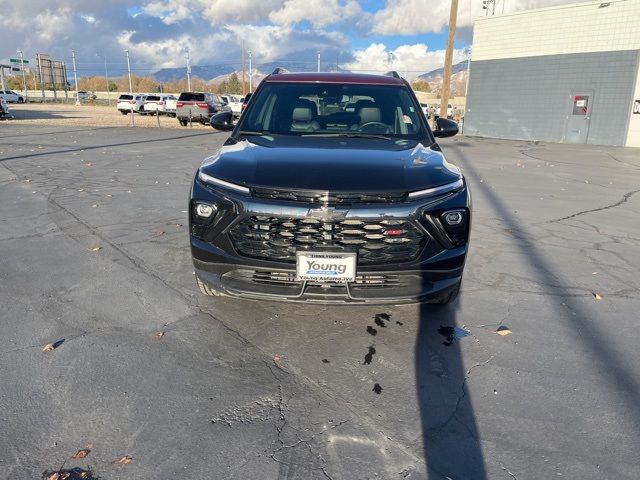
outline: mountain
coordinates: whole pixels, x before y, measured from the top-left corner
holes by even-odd
[[[422,74],[417,77],[417,80],[432,82],[437,81],[441,84],[444,71],[444,68],[440,68],[435,70]],[[458,74],[462,72],[466,72],[467,68],[467,60],[462,61],[457,64],[452,65],[452,76]]]
[[[202,66],[191,66],[191,72],[192,76],[204,79],[211,79],[223,75],[232,73],[235,68],[231,65],[206,65]],[[159,70],[153,74],[156,80],[163,82],[168,82],[187,78],[186,77],[186,67],[170,68],[166,68]]]
[[[240,79],[242,73],[241,69],[237,69],[237,64],[221,64],[217,65],[191,66],[192,76],[196,76],[209,82],[217,84],[227,79],[235,71]],[[271,73],[275,68],[280,67],[292,72],[313,72],[317,70],[317,65],[315,62],[281,61],[283,62],[270,62],[251,66],[254,70],[254,83],[260,81],[267,73]],[[178,80],[186,78],[186,66],[177,68],[165,68],[157,71],[153,75],[157,81],[166,82]],[[336,71],[336,65],[328,63],[321,63],[321,67],[323,71]],[[248,63],[246,66],[246,75],[248,75]],[[338,69],[341,71],[348,71],[343,69]]]

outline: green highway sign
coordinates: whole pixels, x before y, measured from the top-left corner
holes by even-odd
[[[10,61],[12,63],[21,63],[21,61],[20,59],[11,58]],[[22,63],[27,64],[30,62],[27,60],[23,60],[23,62]]]

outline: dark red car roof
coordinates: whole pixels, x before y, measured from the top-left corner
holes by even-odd
[[[404,85],[403,79],[385,75],[377,75],[346,73],[312,73],[292,73],[272,74],[265,78],[265,82],[276,82],[317,83],[364,84],[399,85]]]

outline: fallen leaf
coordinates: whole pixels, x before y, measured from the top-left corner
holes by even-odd
[[[98,246],[93,248],[92,247],[91,251],[97,251],[101,250],[101,247]]]
[[[278,355],[275,355],[273,358],[274,361],[276,362],[280,360],[282,358]]]
[[[158,231],[158,236],[164,235],[166,233],[163,231]]]
[[[92,207],[92,208],[96,208],[99,206],[97,204],[93,204]]]
[[[120,464],[125,465],[131,463],[132,459],[132,457],[127,455],[124,456],[115,458],[112,462],[114,464]]]
[[[44,352],[50,352],[54,350],[55,350],[54,344],[50,343],[46,345],[45,345],[42,350]]]
[[[76,452],[73,456],[72,458],[77,459],[79,459],[84,458],[88,456],[91,450],[88,448],[84,448],[86,449],[81,449]]]
[[[159,339],[160,338],[164,336],[165,334],[166,333],[162,331],[155,333],[155,338]]]
[[[26,183],[30,183],[32,181],[30,179],[26,179],[25,181]]]
[[[596,301],[597,300],[602,300],[603,297],[597,293],[593,293],[593,295]]]
[[[69,479],[69,478],[71,474],[70,472],[65,472],[60,476],[60,480],[65,480]]]
[[[84,190],[84,188],[80,188],[82,189],[78,189],[78,192],[83,192]]]
[[[325,358],[326,359],[322,359],[322,363],[323,363],[327,364],[331,362],[329,360]]]
[[[48,478],[47,480],[60,480],[60,474],[57,472],[53,472]]]
[[[183,225],[178,223],[177,225],[176,223],[176,227],[179,228],[183,227]]]
[[[495,333],[499,334],[497,335],[505,336],[510,334],[513,332],[506,326],[499,326]]]

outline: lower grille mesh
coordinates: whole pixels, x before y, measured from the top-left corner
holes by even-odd
[[[411,222],[400,219],[372,220],[348,219],[328,220],[309,217],[299,218],[286,218],[266,216],[251,216],[244,219],[230,230],[230,236],[235,248],[243,256],[295,263],[296,251],[303,250],[357,251],[359,264],[378,264],[407,262],[416,258],[426,243],[426,238]]]
[[[376,288],[393,287],[398,287],[400,283],[399,275],[395,274],[365,274],[361,275],[357,275],[355,281],[352,285],[358,287],[372,287]],[[295,273],[291,272],[265,271],[260,270],[253,272],[252,280],[256,283],[286,286],[298,285],[301,283],[295,280]],[[307,282],[308,285],[314,285],[314,282]],[[336,284],[339,286],[344,286],[344,284]]]

